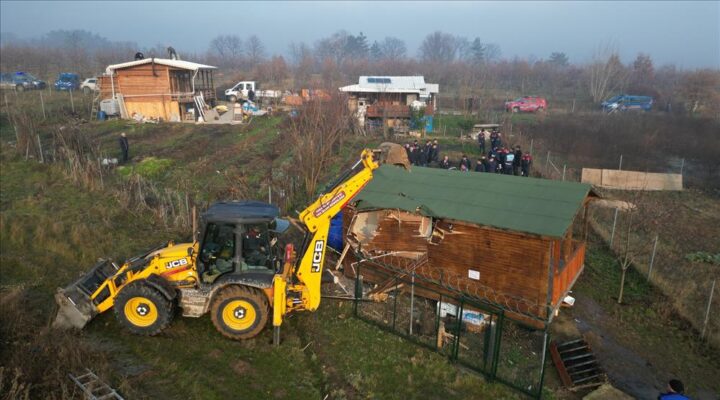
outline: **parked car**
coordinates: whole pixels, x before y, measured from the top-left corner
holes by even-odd
[[[22,72],[16,72],[14,73],[6,73],[0,74],[0,89],[21,91],[37,89],[43,89],[47,86],[45,82],[28,73]]]
[[[60,73],[57,80],[55,81],[54,86],[55,90],[60,91],[71,91],[78,90],[80,86],[80,82],[79,75],[74,73]]]
[[[547,103],[545,99],[541,97],[531,96],[525,96],[505,103],[505,110],[508,112],[541,112],[547,109]]]
[[[639,110],[646,111],[650,111],[654,100],[649,96],[627,95],[626,94],[615,96],[601,103],[602,110],[609,113],[617,111]]]
[[[94,77],[92,78],[88,78],[83,81],[80,85],[80,89],[86,94],[88,94],[98,90],[99,89],[97,85],[97,79],[98,78]]]

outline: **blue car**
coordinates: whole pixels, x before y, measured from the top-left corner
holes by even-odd
[[[626,95],[622,94],[611,98],[601,103],[601,106],[604,111],[609,113],[617,111],[639,110],[646,111],[650,111],[653,103],[653,98],[649,96]]]
[[[26,90],[43,89],[47,86],[44,81],[38,79],[29,73],[21,72],[17,72],[13,73],[6,73],[0,74],[0,89],[16,90],[21,92]]]
[[[75,91],[79,89],[80,85],[80,79],[78,74],[70,73],[60,73],[57,80],[55,81],[54,86],[55,90],[60,91]]]

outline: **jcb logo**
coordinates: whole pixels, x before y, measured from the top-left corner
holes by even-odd
[[[322,263],[324,246],[324,240],[319,240],[315,242],[313,255],[311,272],[315,273],[320,272],[321,267]]]
[[[170,269],[189,264],[186,258],[182,258],[182,259],[171,261],[166,263],[165,265],[166,269]]]

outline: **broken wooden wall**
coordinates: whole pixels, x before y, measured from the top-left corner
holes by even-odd
[[[512,232],[455,221],[438,220],[433,227],[427,226],[429,218],[393,210],[374,211],[375,217],[355,216],[355,210],[348,206],[344,213],[344,229],[349,243],[362,243],[359,247],[366,257],[376,257],[380,254],[391,252],[404,252],[398,256],[376,258],[380,262],[401,268],[415,268],[418,275],[447,283],[472,297],[485,299],[517,313],[510,313],[511,318],[527,323],[537,324],[524,314],[530,314],[542,319],[547,319],[550,261],[550,255],[553,248],[551,239],[517,232]],[[365,268],[361,272],[366,282],[384,285],[388,275],[374,272],[371,268]],[[344,259],[345,274],[354,278],[358,259],[351,254]],[[415,291],[417,295],[437,299],[438,293],[432,292]],[[412,261],[427,256],[427,263],[418,266]],[[469,278],[471,270],[479,273],[479,279]]]

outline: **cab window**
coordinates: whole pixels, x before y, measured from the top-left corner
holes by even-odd
[[[204,275],[217,276],[223,273],[232,271],[234,269],[235,245],[236,241],[235,230],[235,226],[231,224],[223,224],[209,223],[206,229],[205,236],[203,242],[203,247],[200,253],[200,258],[204,266]]]

